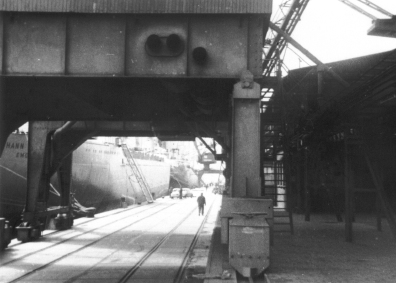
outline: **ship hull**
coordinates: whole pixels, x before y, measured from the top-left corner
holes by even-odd
[[[26,191],[27,183],[26,179],[27,173],[27,150],[28,146],[27,135],[23,134],[11,134],[8,138],[0,160],[0,217],[4,217],[13,224],[20,219],[21,214],[25,205]]]
[[[190,168],[182,164],[180,164],[180,165],[172,167],[171,168],[171,186],[174,187],[181,187],[179,186],[191,188],[198,187],[200,186],[197,174]]]
[[[97,211],[106,211],[120,206],[121,198],[125,198],[127,204],[141,203],[146,201],[145,197],[138,184],[133,176],[133,172],[122,152],[122,148],[112,145],[97,144],[88,141],[78,148],[73,154],[72,189],[75,194],[76,198],[82,205],[96,207]],[[170,173],[170,166],[163,162],[152,160],[134,159],[140,171],[147,182],[154,198],[161,197],[168,193]]]
[[[72,191],[81,205],[88,207],[95,207],[97,212],[101,212],[120,207],[122,197],[128,205],[147,201],[144,196],[123,153],[121,148],[112,144],[105,144],[93,141],[88,141],[73,152],[72,183]],[[0,161],[0,216],[15,222],[19,220],[25,204],[27,181],[27,152],[28,146],[26,134],[11,134],[8,139]],[[166,163],[153,160],[135,159],[136,164],[149,186],[154,198],[162,197],[168,193],[170,174],[170,166]],[[52,188],[48,205],[59,205],[57,177],[53,176],[51,180]]]

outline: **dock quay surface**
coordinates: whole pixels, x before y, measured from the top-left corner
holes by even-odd
[[[72,229],[63,231],[46,231],[39,241],[24,243],[14,240],[0,256],[0,282],[175,282],[198,283],[243,282],[228,263],[228,251],[226,246],[220,243],[220,230],[219,211],[221,207],[221,196],[209,194],[207,198],[207,209],[204,216],[199,216],[196,207],[196,198],[179,200],[172,200],[168,198],[159,199],[153,204],[129,207],[99,214],[94,218],[81,218],[76,220]],[[271,265],[266,271],[265,282],[277,283],[292,282],[395,282],[396,274],[396,245],[387,222],[383,219],[382,232],[376,230],[375,216],[367,215],[357,215],[354,225],[354,240],[351,244],[344,241],[344,223],[336,221],[333,215],[312,215],[310,222],[304,221],[304,215],[294,214],[295,233],[275,233],[274,243],[271,249]]]
[[[221,203],[221,197],[210,194],[206,198],[207,205],[204,216],[199,216],[197,202],[195,197],[186,199],[171,199],[167,197],[158,199],[152,204],[131,206],[125,209],[119,209],[95,215],[95,218],[83,218],[75,220],[72,229],[61,231],[46,232],[38,241],[22,243],[14,240],[0,256],[0,282],[158,282],[182,282],[192,267],[205,269],[213,228]]]

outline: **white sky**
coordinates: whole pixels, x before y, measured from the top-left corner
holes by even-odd
[[[391,38],[366,35],[368,30],[372,26],[371,19],[337,0],[310,0],[302,16],[301,20],[297,25],[292,35],[292,37],[321,61],[327,63],[391,50],[396,48],[396,38]],[[290,69],[308,66],[303,62],[300,63],[298,58],[292,51],[288,51],[285,60],[285,64]],[[396,0],[371,0],[371,2],[376,4],[396,16]],[[360,6],[366,11],[378,18],[390,18],[366,6],[361,4],[356,0],[349,0],[353,3]],[[275,15],[282,0],[273,0],[273,16]],[[314,65],[311,61],[302,55],[303,59],[311,65]]]

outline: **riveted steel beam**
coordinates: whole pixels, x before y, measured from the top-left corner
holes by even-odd
[[[171,16],[164,14],[103,14],[31,13],[11,12],[7,11],[0,15],[0,46],[2,53],[2,74],[10,76],[32,75],[41,76],[95,76],[118,77],[180,77],[237,78],[243,69],[249,69],[258,78],[261,74],[261,60],[263,39],[268,27],[269,15],[265,14],[246,15],[224,14],[192,15],[176,14]]]
[[[59,13],[63,12],[74,13],[134,13],[138,14],[155,13],[173,14],[177,13],[198,14],[206,14],[210,13],[220,14],[227,13],[244,14],[248,13],[253,14],[260,14],[265,13],[270,14],[272,10],[272,0],[235,0],[231,1],[213,0],[162,0],[158,1],[138,0],[106,0],[102,1],[86,0],[0,0],[0,11],[38,12],[55,12]]]

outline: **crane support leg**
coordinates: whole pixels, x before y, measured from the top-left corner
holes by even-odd
[[[24,242],[39,238],[41,235],[41,230],[38,211],[40,211],[45,207],[49,192],[50,177],[49,172],[50,168],[51,146],[51,133],[62,126],[63,122],[45,121],[31,121],[29,125],[28,156],[27,190],[26,197],[26,203],[24,212],[22,216],[23,223],[17,228],[17,234],[18,240]]]
[[[241,81],[234,85],[233,98],[232,123],[232,142],[231,169],[232,173],[231,188],[231,197],[258,197],[261,193],[260,170],[260,85],[253,81],[253,75],[247,71],[242,77]]]
[[[234,85],[232,117],[231,176],[231,189],[230,196],[224,196],[222,201],[221,220],[221,239],[223,244],[228,244],[229,262],[233,268],[246,277],[256,276],[269,266],[270,246],[273,223],[273,207],[271,199],[265,199],[261,197],[260,165],[260,114],[261,86],[253,81],[253,75],[248,71],[244,71],[240,82]],[[249,250],[248,246],[255,247]]]
[[[72,157],[71,152],[87,139],[90,134],[86,131],[81,131],[76,133],[70,132],[66,135],[62,135],[62,138],[56,137],[56,133],[62,133],[69,129],[74,123],[70,122],[65,124],[61,121],[31,121],[29,125],[28,164],[27,192],[25,210],[22,217],[23,222],[17,229],[17,236],[20,241],[24,242],[36,239],[41,236],[42,225],[40,220],[51,215],[58,214],[56,221],[56,228],[61,230],[70,228],[73,223],[71,211],[70,195],[71,177]],[[50,184],[50,178],[57,170],[61,191],[60,207],[47,208],[47,204],[49,196]]]

